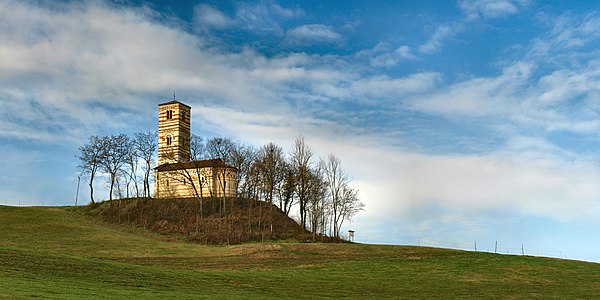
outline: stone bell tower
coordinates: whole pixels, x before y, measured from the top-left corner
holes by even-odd
[[[191,107],[176,100],[173,100],[165,103],[159,104],[158,133],[158,160],[157,165],[160,166],[166,163],[171,163],[186,162],[190,161],[190,121]]]

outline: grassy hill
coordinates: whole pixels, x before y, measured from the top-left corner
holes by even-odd
[[[238,244],[243,242],[277,240],[312,240],[312,236],[276,206],[250,199],[236,198],[226,198],[224,206],[221,199],[205,199],[201,202],[194,198],[184,199],[164,199],[157,201],[146,198],[107,201],[81,208],[89,215],[110,223],[121,224],[129,224],[148,229],[165,235],[203,244]]]
[[[600,268],[598,264],[553,259],[500,255],[418,247],[347,244],[256,243],[227,246],[208,246],[168,240],[165,236],[127,225],[110,225],[84,213],[81,208],[19,208],[0,206],[0,298],[170,298],[320,298],[432,298],[491,299],[522,298],[591,299],[600,295]]]

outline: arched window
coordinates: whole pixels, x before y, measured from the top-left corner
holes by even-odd
[[[168,146],[172,145],[172,138],[170,135],[166,137],[166,142]]]
[[[167,110],[166,114],[166,118],[168,119],[172,119],[173,117],[173,110]]]

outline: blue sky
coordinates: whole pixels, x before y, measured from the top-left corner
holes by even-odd
[[[414,244],[472,249],[476,239],[479,249],[488,250],[498,241],[501,252],[518,253],[523,243],[526,253],[596,261],[600,261],[600,242],[594,237],[600,227],[600,78],[600,6],[586,1],[312,1],[207,2],[185,1],[90,1],[88,2],[0,1],[0,156],[0,203],[12,205],[71,205],[74,201],[77,181],[76,150],[92,134],[131,133],[156,129],[157,104],[170,99],[175,89],[178,99],[192,106],[192,131],[205,137],[228,136],[256,147],[273,140],[289,151],[296,136],[303,134],[318,156],[335,153],[352,176],[367,209],[346,227],[355,229],[358,242]],[[87,201],[87,190],[83,184],[80,199]],[[96,187],[102,197],[103,182]]]

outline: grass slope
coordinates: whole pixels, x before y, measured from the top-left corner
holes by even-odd
[[[256,243],[231,246],[207,246],[167,240],[162,236],[140,229],[102,223],[74,208],[19,208],[0,206],[0,298],[178,298],[361,298],[496,298],[591,299],[600,294],[600,266],[596,264],[564,260],[500,255],[418,247],[345,244]]]
[[[85,207],[80,210],[97,219],[115,224],[128,224],[148,229],[161,234],[203,244],[238,244],[243,242],[277,240],[312,240],[312,236],[276,206],[249,199],[226,198],[225,216],[221,215],[220,208],[223,200],[219,198],[213,199],[203,199],[200,203],[196,198],[180,199],[164,199],[157,201],[146,198],[137,199],[123,199],[111,201],[105,201],[92,206]],[[272,232],[269,228],[273,223]]]

